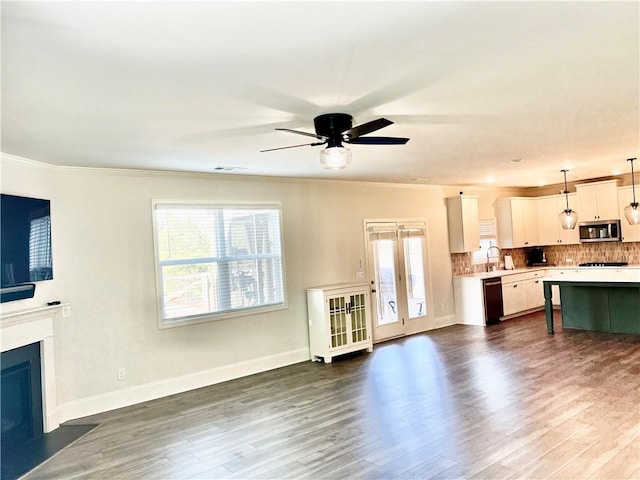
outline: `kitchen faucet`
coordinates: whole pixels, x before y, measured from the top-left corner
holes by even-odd
[[[494,245],[491,245],[487,250],[487,258],[486,271],[489,272],[490,257],[490,253],[491,249],[497,249],[499,252],[498,258],[499,258],[501,253],[501,249],[498,247]]]

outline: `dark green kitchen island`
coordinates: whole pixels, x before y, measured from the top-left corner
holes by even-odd
[[[547,329],[550,334],[554,333],[552,295],[552,285],[558,285],[560,290],[562,321],[562,328],[588,330],[606,332],[640,334],[640,281],[624,279],[606,280],[580,279],[567,279],[549,278],[543,280]]]

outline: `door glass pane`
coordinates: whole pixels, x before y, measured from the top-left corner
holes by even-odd
[[[378,325],[382,325],[397,322],[398,318],[396,282],[397,277],[395,266],[395,240],[377,240],[373,242],[374,268],[376,277]]]
[[[427,315],[426,295],[424,270],[423,265],[423,239],[420,237],[412,237],[403,239],[404,254],[406,263],[405,267],[407,283],[407,295],[409,318],[415,318]]]

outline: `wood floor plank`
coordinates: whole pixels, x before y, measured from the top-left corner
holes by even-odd
[[[640,471],[640,336],[559,330],[554,336],[546,333],[544,313],[537,313],[485,328],[457,325],[377,345],[371,354],[362,353],[336,359],[330,364],[306,362],[70,422],[74,424],[99,423],[97,428],[24,477],[28,480],[57,478],[72,479],[153,478],[291,479],[570,478],[634,478]]]
[[[614,456],[600,468],[594,472],[589,478],[599,479],[608,478],[630,478],[638,470],[637,467],[640,461],[640,438],[638,438],[623,448]]]

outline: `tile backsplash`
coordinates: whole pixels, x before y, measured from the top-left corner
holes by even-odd
[[[630,264],[640,265],[640,242],[603,242],[601,243],[589,243],[573,245],[557,245],[542,247],[545,253],[548,264],[559,266],[573,266],[587,262],[620,262],[624,261]],[[454,276],[486,271],[486,263],[473,265],[471,252],[460,254],[451,254],[452,272]],[[525,268],[526,264],[525,247],[516,249],[502,249],[502,255],[508,253],[512,256],[515,268]],[[566,261],[571,258],[571,262]]]

